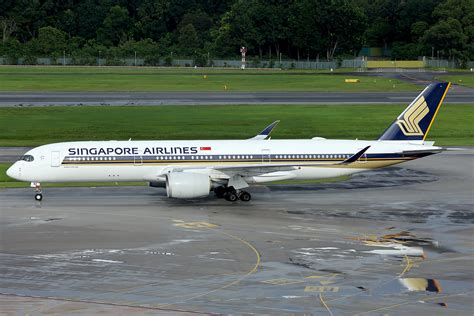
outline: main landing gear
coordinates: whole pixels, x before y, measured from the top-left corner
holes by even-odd
[[[34,197],[36,201],[42,201],[43,197],[40,183],[38,182],[32,182],[30,186],[33,188],[34,188],[35,193]]]
[[[223,198],[231,202],[237,201],[239,199],[242,201],[247,202],[251,200],[251,194],[246,191],[239,190],[235,190],[233,187],[229,187],[219,186],[214,189],[214,192],[218,198]]]

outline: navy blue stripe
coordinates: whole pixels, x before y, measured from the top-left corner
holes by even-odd
[[[353,155],[351,154],[273,154],[269,155],[261,154],[243,154],[238,155],[158,155],[136,156],[80,156],[76,157],[68,156],[63,160],[63,164],[88,163],[119,163],[174,162],[209,162],[213,161],[242,162],[255,162],[268,161],[301,162],[316,161],[320,162],[329,161],[342,161]],[[364,155],[362,159],[388,159],[415,158],[429,155],[429,153],[410,155],[410,157],[404,157],[403,154],[393,153],[387,154],[370,154]]]

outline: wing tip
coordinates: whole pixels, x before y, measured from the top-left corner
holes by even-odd
[[[354,162],[358,160],[371,146],[372,145],[369,145],[364,148],[350,157],[343,161],[341,164],[349,164]]]

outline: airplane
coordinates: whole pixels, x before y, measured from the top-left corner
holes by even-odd
[[[90,182],[147,181],[151,187],[165,187],[168,198],[191,199],[209,196],[212,191],[219,197],[231,201],[251,201],[251,194],[243,189],[255,184],[285,180],[318,179],[342,176],[388,166],[420,158],[441,152],[443,149],[426,140],[428,134],[451,83],[442,82],[429,84],[395,120],[377,140],[331,140],[322,138],[277,140],[270,139],[270,133],[279,121],[274,122],[256,136],[245,140],[183,140],[153,141],[83,141],[48,144],[31,149],[7,170],[7,176],[22,181],[28,181],[35,190],[35,200],[43,200],[40,182]]]

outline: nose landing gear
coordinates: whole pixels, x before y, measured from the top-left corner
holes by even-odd
[[[38,182],[32,182],[30,186],[33,188],[34,188],[35,194],[34,198],[35,198],[36,201],[42,201],[43,197],[40,183]]]

